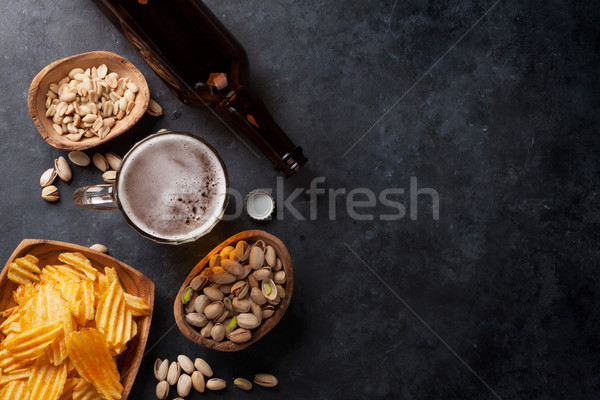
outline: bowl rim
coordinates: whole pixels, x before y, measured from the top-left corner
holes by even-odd
[[[203,258],[195,265],[186,278],[180,288],[174,302],[174,312],[176,324],[183,335],[194,343],[219,351],[228,352],[238,351],[244,349],[262,338],[272,329],[277,325],[287,310],[292,299],[294,278],[293,275],[293,267],[290,254],[284,243],[277,237],[267,232],[260,230],[246,230],[231,236],[215,247]],[[197,328],[191,326],[185,321],[184,317],[183,306],[181,300],[183,293],[193,278],[206,268],[211,257],[219,252],[224,247],[240,240],[254,241],[262,238],[269,245],[275,244],[274,248],[278,257],[280,258],[283,264],[283,269],[286,273],[285,291],[286,295],[277,307],[274,315],[265,321],[256,329],[264,328],[259,334],[253,333],[251,338],[248,342],[236,344],[230,341],[226,341],[218,342],[201,336]]]
[[[137,337],[138,343],[131,357],[132,363],[123,371],[119,371],[123,388],[123,392],[121,400],[126,400],[130,393],[140,368],[148,338],[154,309],[155,289],[155,285],[153,281],[145,275],[139,271],[125,263],[113,257],[84,246],[66,242],[42,239],[23,239],[15,249],[7,261],[4,267],[0,273],[0,288],[6,290],[5,285],[16,284],[7,278],[9,264],[19,257],[29,253],[35,254],[35,248],[42,246],[51,246],[53,252],[63,250],[67,252],[77,251],[83,254],[91,261],[93,266],[98,270],[98,265],[105,266],[97,260],[107,260],[112,266],[117,266],[116,271],[118,275],[122,275],[123,270],[128,275],[134,277],[136,282],[145,288],[147,295],[144,299],[150,307],[149,315],[142,317],[137,317],[135,320],[138,326],[138,333]]]
[[[112,52],[101,50],[97,50],[73,55],[53,61],[38,72],[31,82],[28,92],[28,109],[36,128],[44,140],[52,146],[58,149],[71,151],[78,150],[84,150],[92,148],[104,143],[126,132],[135,124],[140,120],[147,110],[150,98],[149,87],[147,82],[144,76],[138,68],[124,57]],[[104,58],[113,62],[121,64],[135,76],[143,85],[139,88],[139,92],[138,96],[142,95],[142,107],[136,113],[132,119],[129,126],[108,135],[102,139],[96,137],[78,142],[71,142],[66,139],[59,140],[49,133],[41,123],[40,118],[47,118],[44,114],[40,115],[39,111],[36,105],[38,96],[45,94],[40,91],[40,84],[49,72],[61,65],[73,63],[90,58]]]

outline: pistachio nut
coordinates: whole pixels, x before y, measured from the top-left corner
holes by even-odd
[[[194,308],[197,313],[204,313],[205,308],[209,305],[211,301],[210,300],[206,295],[203,294],[198,296],[195,300],[194,304]]]
[[[224,339],[225,335],[225,328],[222,323],[216,323],[211,331],[211,337],[216,341],[221,341]]]
[[[286,294],[285,290],[282,285],[278,284],[276,286],[277,290],[277,294],[280,299],[284,299],[286,295]]]
[[[273,268],[274,271],[279,271],[283,269],[283,266],[280,258],[277,258],[276,264]]]
[[[206,295],[210,300],[215,301],[219,301],[223,300],[224,296],[220,289],[214,286],[209,286],[211,287],[205,287],[203,290],[204,295]]]
[[[194,371],[191,376],[192,384],[193,388],[198,392],[203,393],[205,389],[205,380],[203,374],[199,371]]]
[[[202,373],[205,377],[211,377],[213,376],[213,372],[211,367],[210,366],[204,359],[200,358],[196,358],[194,362],[194,364],[197,370]]]
[[[267,300],[260,289],[257,287],[253,287],[255,288],[252,288],[250,296],[253,302],[258,305],[261,306],[265,304]]]
[[[263,266],[265,260],[264,257],[264,252],[260,247],[254,246],[251,249],[249,257],[249,265],[253,268],[251,269],[257,270]]]
[[[263,296],[264,295],[265,296],[267,300],[271,300],[272,301],[276,299],[277,297],[277,289],[272,279],[268,279],[264,281],[263,280],[261,287]]]
[[[243,343],[249,341],[251,337],[251,332],[248,330],[243,328],[239,328],[229,333],[229,338],[232,342],[237,343]]]
[[[193,288],[191,287],[187,287],[184,291],[182,295],[182,302],[184,305],[190,302],[192,296],[193,290]]]
[[[259,322],[259,326],[261,322],[262,324],[262,308],[257,304],[252,304],[250,312],[257,318]]]
[[[286,281],[286,272],[281,270],[274,273],[273,279],[276,284],[284,284]]]
[[[267,267],[259,269],[253,272],[252,275],[257,281],[262,281],[270,278],[271,274],[271,269]]]
[[[42,195],[41,195],[43,199],[49,202],[53,202],[58,200],[59,198],[59,192],[56,186],[52,185],[51,185],[44,187],[42,190]]]
[[[190,313],[195,312],[195,302],[198,296],[197,292],[192,292],[191,298],[189,302],[185,305],[185,309],[184,307],[186,313]]]
[[[254,378],[254,382],[259,385],[265,387],[273,387],[277,385],[278,381],[276,377],[270,374],[258,373],[260,374],[256,374]]]
[[[251,306],[251,302],[247,299],[240,299],[236,297],[237,298],[234,298],[232,303],[233,307],[233,310],[239,313],[244,313],[249,311]]]
[[[198,290],[206,284],[207,280],[207,278],[203,276],[199,275],[192,279],[191,283],[190,281],[190,286],[196,291]]]
[[[270,267],[275,267],[276,265],[276,260],[277,258],[276,253],[273,247],[271,246],[267,246],[265,250],[265,260]]]
[[[214,323],[211,321],[209,321],[208,324],[203,327],[200,331],[201,336],[204,338],[210,338],[212,329],[214,327]]]
[[[233,310],[233,306],[232,301],[229,297],[227,297],[223,299],[223,303],[225,307],[225,308],[228,312]]]
[[[104,182],[109,183],[114,183],[116,180],[116,171],[112,170],[111,170],[104,172],[102,175]]]
[[[108,249],[105,245],[99,244],[94,244],[90,246],[90,249],[103,253],[108,253]]]
[[[56,159],[54,163],[55,165],[55,169],[60,179],[66,182],[67,182],[72,178],[72,174],[71,169],[68,163],[64,157],[60,155],[60,157]]]
[[[201,327],[205,326],[208,322],[208,321],[207,317],[203,314],[199,313],[189,313],[185,315],[185,319],[187,323],[193,326],[197,327]]]
[[[110,152],[105,154],[105,158],[110,167],[115,170],[118,170],[122,161],[122,160],[119,156],[112,152]]]
[[[95,153],[92,157],[92,161],[95,166],[102,172],[108,171],[109,165],[105,157],[100,153]]]
[[[233,285],[234,284],[228,284],[224,285],[221,285],[219,288],[219,289],[224,295],[228,295],[231,293],[231,289]]]
[[[249,256],[250,251],[250,247],[248,243],[243,240],[239,240],[241,241],[238,241],[235,247],[233,260],[243,262],[247,260]]]
[[[230,311],[228,310],[224,307],[222,313],[217,317],[214,320],[215,323],[223,323],[230,315]]]
[[[226,387],[226,383],[223,379],[217,378],[210,378],[206,383],[206,388],[210,390],[221,390],[225,388]]]
[[[243,270],[243,273],[237,278],[241,279],[245,279],[247,277],[254,271],[250,265],[247,264],[242,266]]]
[[[267,302],[272,305],[276,306],[280,303],[282,299],[279,295],[277,291],[277,289],[275,289],[275,291],[277,294],[275,298],[273,299],[267,299]]]
[[[227,321],[225,325],[227,330],[231,331],[237,328],[237,316],[238,315],[234,316],[230,319]]]
[[[68,157],[73,164],[84,167],[90,164],[90,159],[88,155],[81,151],[71,151],[68,155]]]
[[[231,274],[235,276],[240,276],[244,271],[241,265],[237,262],[233,260],[225,259],[221,261],[221,267],[226,271]]]
[[[219,317],[222,313],[224,309],[224,305],[222,302],[218,301],[210,304],[205,308],[204,313],[208,319],[213,319]]]
[[[252,389],[252,385],[250,381],[244,378],[240,377],[239,377],[235,379],[234,380],[234,385],[239,388],[243,390],[248,391]]]
[[[220,251],[219,255],[220,255],[222,259],[228,259],[230,254],[234,249],[234,247],[232,246],[226,246]]]
[[[251,246],[253,247],[257,247],[261,249],[264,253],[266,247],[266,243],[263,240],[259,239]]]
[[[40,178],[40,184],[42,187],[46,187],[52,184],[55,180],[57,176],[56,170],[54,168],[50,168],[45,171]]]
[[[155,362],[154,367],[154,374],[156,378],[158,381],[162,381],[166,379],[169,365],[169,361],[167,359],[163,360],[162,360],[158,358]]]
[[[167,398],[168,397],[169,389],[169,385],[166,381],[162,381],[157,384],[156,389],[156,395],[159,400],[163,400]]]
[[[170,365],[168,371],[166,381],[167,381],[169,385],[175,385],[179,378],[181,369],[180,365],[177,362],[173,361]]]
[[[220,266],[221,264],[221,256],[218,254],[216,254],[212,256],[209,261],[209,267],[212,268],[216,266]]]
[[[179,378],[177,384],[177,392],[180,396],[184,397],[188,395],[190,393],[192,386],[192,381],[190,375],[184,374],[182,374]]]
[[[261,321],[253,314],[249,313],[242,313],[237,316],[237,322],[240,328],[250,329],[249,330],[257,328],[260,324]]]
[[[184,370],[187,374],[191,374],[195,369],[195,368],[194,364],[190,358],[185,355],[180,355],[176,358],[182,370]]]
[[[262,317],[263,319],[267,319],[271,317],[274,313],[274,306],[269,304],[262,307]]]
[[[254,278],[255,277],[251,274],[247,276],[248,282],[251,288],[259,288],[260,286],[259,282]]]
[[[231,288],[231,293],[232,293],[238,298],[245,298],[248,293],[249,288],[249,284],[245,281],[237,281]]]
[[[227,272],[222,268],[221,267],[217,267],[213,269],[213,273],[211,277],[211,281],[215,283],[222,284],[229,284],[234,282],[237,280],[235,276]]]
[[[162,108],[159,103],[157,103],[154,99],[150,98],[146,112],[147,113],[152,116],[157,117],[162,115],[163,113]]]

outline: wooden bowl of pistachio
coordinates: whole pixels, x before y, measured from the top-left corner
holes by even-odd
[[[174,315],[180,331],[190,340],[200,345],[220,351],[232,352],[244,349],[261,338],[277,324],[286,311],[291,300],[293,289],[293,267],[289,253],[282,241],[266,232],[258,230],[249,230],[237,234],[229,238],[215,248],[196,265],[185,280],[178,293],[174,303]]]
[[[131,62],[116,54],[105,51],[94,51],[64,58],[51,63],[39,72],[30,85],[28,97],[28,107],[35,125],[44,140],[54,147],[67,150],[84,150],[101,144],[125,132],[131,127],[144,115],[150,100],[149,87],[142,73]]]

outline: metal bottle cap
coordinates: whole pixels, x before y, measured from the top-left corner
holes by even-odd
[[[271,219],[275,208],[275,202],[274,200],[267,191],[260,189],[256,189],[247,194],[245,201],[245,207],[246,211],[251,218],[260,221]]]

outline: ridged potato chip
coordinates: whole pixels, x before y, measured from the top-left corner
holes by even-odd
[[[29,394],[27,390],[27,385],[25,381],[12,381],[5,385],[0,392],[0,400],[31,400]]]
[[[0,387],[12,381],[21,380],[26,380],[30,377],[31,370],[30,368],[26,368],[24,369],[20,369],[13,372],[8,373],[4,373],[0,379]]]
[[[18,258],[12,263],[9,265],[8,269],[7,278],[10,280],[20,284],[25,284],[31,281],[40,281],[39,274],[42,272],[36,264],[40,261],[35,257],[29,254],[24,257]]]
[[[123,387],[120,382],[120,376],[115,362],[111,355],[102,333],[95,329],[88,329],[84,328],[77,332],[71,333],[68,340],[69,356],[80,376],[84,379],[92,384],[100,396],[107,400],[116,400],[121,398]]]
[[[149,307],[142,298],[126,293],[124,293],[125,300],[128,307],[131,311],[133,316],[145,316],[149,314]]]
[[[132,324],[133,320],[133,316],[126,304],[123,290],[118,280],[112,280],[112,282],[100,299],[98,305],[95,318],[97,329],[106,337],[106,341],[111,349],[118,349],[128,342],[133,336]]]
[[[14,358],[22,360],[29,360],[37,358],[44,354],[53,341],[63,336],[64,332],[62,324],[52,324],[38,327],[27,330],[12,337],[5,339],[2,343],[5,349],[9,351]]]
[[[31,366],[34,360],[21,360],[14,358],[9,351],[3,348],[0,352],[0,368],[4,374],[8,374],[17,371],[22,370]]]
[[[58,366],[53,365],[46,357],[40,357],[33,366],[27,385],[31,399],[42,400],[57,400],[62,392],[67,376],[67,364],[63,363]]]
[[[73,391],[76,386],[83,380],[79,378],[67,378],[63,387],[63,389],[58,400],[71,400],[73,397]],[[68,372],[68,367],[67,370]]]
[[[82,379],[73,390],[72,395],[72,400],[97,400],[99,396],[98,393],[92,384]]]
[[[61,253],[58,257],[59,260],[67,264],[75,267],[85,274],[89,280],[94,281],[98,275],[98,271],[93,267],[89,259],[86,258],[83,254],[76,252],[72,253]]]

